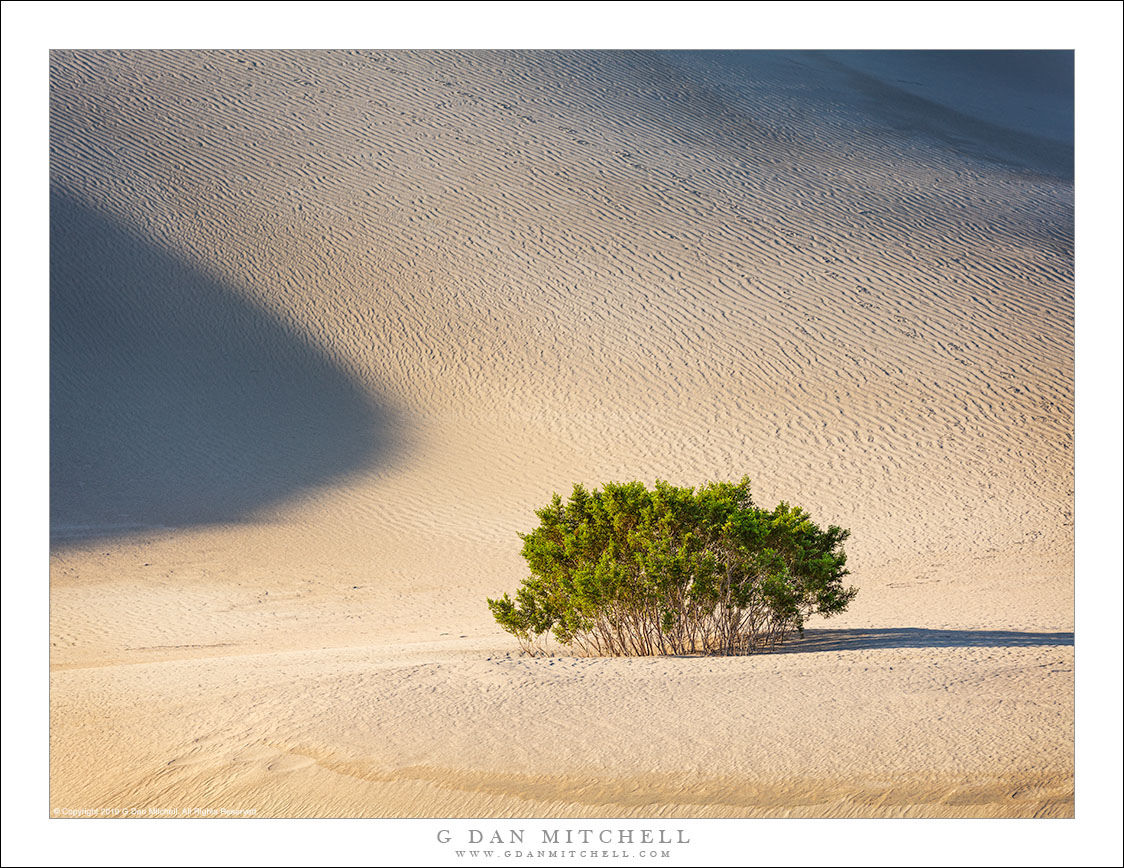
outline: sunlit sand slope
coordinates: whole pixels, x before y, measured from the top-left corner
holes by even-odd
[[[1036,127],[1019,111],[982,111],[1016,85],[984,78],[961,107],[930,65],[906,74],[907,59],[780,53],[53,52],[51,57],[52,315],[52,807],[240,807],[272,815],[1071,815],[1073,776],[1073,152],[1056,86]],[[846,549],[859,593],[849,612],[783,653],[750,659],[592,660],[519,658],[483,604],[524,577],[518,538],[556,489],[632,478],[690,484],[749,475],[761,504],[787,499],[853,532]]]

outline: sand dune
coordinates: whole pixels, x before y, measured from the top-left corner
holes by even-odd
[[[1008,816],[1073,814],[1073,144],[1017,115],[979,119],[984,85],[961,107],[855,58],[800,53],[706,54],[627,52],[52,52],[52,303],[52,807],[252,807],[267,815]],[[780,654],[744,659],[520,659],[483,604],[524,577],[517,536],[556,489],[633,478],[691,484],[746,475],[764,505],[784,498],[852,531],[848,560],[860,592],[850,611]]]

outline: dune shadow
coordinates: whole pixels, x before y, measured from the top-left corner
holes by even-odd
[[[1012,647],[1074,646],[1074,632],[1041,633],[995,630],[943,630],[919,628],[857,628],[853,629],[807,629],[803,638],[796,637],[779,646],[774,653],[801,653],[892,648]]]
[[[844,51],[816,52],[813,57],[846,74],[860,92],[867,94],[880,117],[896,129],[912,133],[923,132],[945,143],[951,149],[1005,165],[1024,168],[1072,182],[1074,177],[1074,141],[1073,53],[1069,51],[996,51]],[[1021,101],[1037,106],[1034,128],[1007,126],[999,112],[990,116],[955,105],[960,99],[946,105],[897,86],[894,75],[916,78],[931,84],[940,81],[939,69],[932,66],[932,55],[945,56],[947,65],[973,77],[975,91],[987,93],[995,105],[1003,107],[1011,95],[997,89],[997,84],[1019,81]],[[882,78],[849,64],[849,59],[858,55],[876,55],[891,59]],[[957,91],[950,89],[941,96],[950,99]]]
[[[377,464],[394,446],[392,412],[305,335],[212,276],[55,189],[51,197],[50,254],[50,508],[52,545],[78,538],[104,537],[151,527],[179,527],[242,520],[255,510]]]
[[[893,130],[911,137],[922,134],[952,151],[1010,167],[1031,170],[1072,183],[1074,175],[1074,94],[1073,52],[1062,50],[767,50],[659,51],[660,56],[688,66],[702,60],[735,92],[760,79],[763,61],[788,65],[787,81],[802,83],[792,95],[794,107],[810,119],[825,108],[833,113],[840,108],[839,84],[846,82],[852,94],[841,97],[848,109],[864,107],[869,128]],[[747,92],[746,114],[751,118],[756,111],[751,90]],[[971,87],[958,87],[959,81],[971,81]]]

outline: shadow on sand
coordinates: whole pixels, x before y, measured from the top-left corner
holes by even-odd
[[[1074,646],[1074,632],[1039,633],[993,630],[941,630],[918,628],[880,628],[876,629],[807,629],[803,638],[795,638],[778,647],[773,653],[801,653],[892,648],[1015,647]]]
[[[237,521],[257,509],[378,464],[394,446],[390,411],[307,337],[233,288],[56,190],[51,197],[50,389],[51,545],[78,538],[104,537],[151,527],[177,527]]]

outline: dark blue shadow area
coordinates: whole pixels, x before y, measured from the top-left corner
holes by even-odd
[[[848,72],[857,90],[868,96],[872,114],[897,131],[924,133],[947,144],[951,149],[994,162],[1028,169],[1070,181],[1074,178],[1074,53],[1070,51],[1010,51],[947,50],[941,51],[835,51],[814,55]]]
[[[56,190],[51,197],[50,398],[51,544],[71,539],[109,536],[148,527],[176,527],[237,521],[257,509],[378,464],[395,447],[391,411],[309,339],[238,291]]]
[[[723,51],[660,51],[661,59],[721,86],[724,99],[750,119],[760,114],[763,103],[786,99],[793,117],[814,122],[820,117],[837,126],[845,116],[857,129],[898,133],[906,140],[919,135],[949,151],[1071,182],[1074,175],[1074,51],[931,51],[927,50]]]
[[[779,646],[774,653],[800,653],[895,648],[1014,647],[1074,646],[1074,632],[1043,633],[991,630],[939,630],[919,628],[868,628],[864,629],[807,629],[803,638],[796,637]]]
[[[875,77],[888,85],[974,118],[1005,128],[1072,145],[1074,141],[1074,113],[1075,93],[1074,52],[1070,50],[960,50],[880,51],[859,50],[827,52],[832,58]]]

